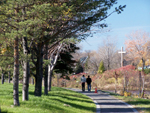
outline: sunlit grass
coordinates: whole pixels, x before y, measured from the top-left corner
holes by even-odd
[[[30,85],[29,90],[29,101],[22,101],[22,86],[20,83],[19,88],[19,96],[20,106],[18,107],[13,106],[13,84],[9,84],[7,83],[1,84],[0,82],[0,100],[1,112],[8,113],[8,112],[18,113],[92,113],[96,111],[96,106],[92,100],[88,97],[87,96],[76,92],[61,88],[56,87],[52,87],[52,91],[50,91],[48,95],[43,95],[40,97],[38,97],[34,96],[34,86],[32,85]]]

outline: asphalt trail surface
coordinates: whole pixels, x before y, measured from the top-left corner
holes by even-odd
[[[107,93],[106,93],[99,91],[97,92],[99,93],[94,93],[94,91],[88,92],[89,91],[82,92],[80,89],[66,88],[83,94],[84,94],[88,96],[93,100],[96,105],[96,113],[140,113],[130,105],[122,101],[115,98],[116,97],[111,96]]]

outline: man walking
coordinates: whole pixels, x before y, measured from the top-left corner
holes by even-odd
[[[82,86],[82,91],[85,91],[85,87],[86,77],[85,79],[84,74],[81,78]]]
[[[86,80],[88,88],[88,91],[91,91],[91,83],[92,81],[89,75],[88,78]]]

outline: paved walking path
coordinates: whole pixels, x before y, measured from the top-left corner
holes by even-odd
[[[87,91],[83,92],[79,89],[68,88],[68,89],[84,94],[88,96],[93,100],[96,105],[96,113],[137,113],[139,112],[130,105],[122,101],[117,99],[112,96],[109,95],[109,94],[99,91],[97,92],[99,93],[94,93],[94,91],[89,92]]]

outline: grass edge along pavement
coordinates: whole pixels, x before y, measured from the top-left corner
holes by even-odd
[[[133,107],[140,113],[150,113],[150,99],[139,98],[137,97],[132,96],[124,97],[126,96],[121,96],[118,94],[113,93],[108,91],[100,90],[103,92],[105,92],[112,96],[113,96],[118,99],[122,101],[127,103],[128,104],[133,106],[131,107]]]
[[[38,97],[34,96],[34,86],[32,85],[29,86],[29,101],[22,101],[22,84],[19,84],[19,96],[20,106],[18,107],[13,106],[13,84],[9,84],[7,83],[1,84],[1,81],[0,83],[0,99],[1,113],[23,113],[34,113],[36,112],[41,113],[39,112],[46,113],[61,113],[59,112],[68,113],[91,113],[96,112],[96,106],[92,99],[91,99],[87,96],[80,93],[69,90],[62,88],[56,87],[52,87],[52,91],[49,92],[48,95],[43,95],[40,97]],[[43,89],[42,93],[44,93],[44,88],[41,89]]]
[[[93,100],[96,105],[97,109],[96,107],[96,113],[106,112],[110,112],[112,113],[117,111],[118,113],[121,112],[121,113],[123,112],[127,112],[129,113],[131,111],[137,113],[139,113],[136,109],[127,103],[122,101],[123,100],[118,99],[113,96],[112,96],[107,92],[99,90],[98,91],[94,90],[93,90],[90,92],[86,90],[84,93],[81,89],[75,88],[66,88],[77,92],[79,92],[88,96]],[[120,105],[120,106],[119,106],[117,107],[119,108],[115,107],[114,108],[114,101],[113,104],[111,104],[110,103],[112,102],[108,101],[112,99],[113,100],[115,99],[116,101],[115,102],[118,103],[119,101]],[[127,109],[125,111],[123,110],[119,110],[121,105],[123,109]],[[103,105],[103,106],[101,109],[101,105]],[[104,110],[108,108],[109,110]],[[109,108],[108,106],[108,104],[109,105],[110,104]],[[122,102],[123,104],[123,105],[121,104]],[[102,111],[100,110],[102,109]],[[106,101],[103,101],[104,100]]]
[[[85,92],[87,93],[91,93],[95,91],[93,90],[91,90],[91,92],[86,91],[84,92],[80,91],[82,90],[78,88],[64,88],[67,89],[77,92],[81,93],[85,95],[86,95]],[[96,106],[96,113],[100,113],[100,105],[98,104],[96,100],[94,100],[94,98],[88,95],[87,96],[92,99]]]

